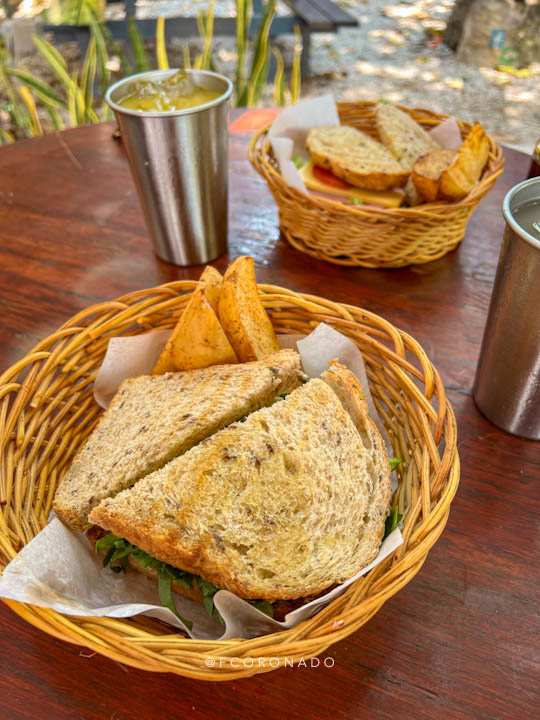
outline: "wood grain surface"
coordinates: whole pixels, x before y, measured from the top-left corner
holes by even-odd
[[[326,264],[300,254],[280,240],[275,207],[263,181],[250,168],[246,155],[249,135],[231,135],[230,164],[230,251],[214,264],[222,271],[233,257],[247,253],[255,258],[258,280],[358,305],[380,314],[418,339],[441,374],[458,419],[462,480],[447,527],[418,575],[358,632],[326,651],[318,667],[287,668],[231,683],[202,683],[171,675],[144,673],[59,641],[27,624],[0,603],[0,719],[162,720],[179,717],[210,718],[362,718],[472,720],[536,718],[539,704],[538,521],[540,506],[540,443],[515,438],[497,429],[478,413],[470,393],[504,225],[500,209],[505,191],[525,177],[530,163],[525,155],[507,150],[505,173],[472,217],[466,237],[457,251],[434,263],[396,271],[349,269]],[[153,254],[121,144],[111,138],[112,124],[103,124],[33,139],[0,149],[0,372],[72,315],[89,304],[171,280],[198,277],[202,268],[179,268],[165,264]]]

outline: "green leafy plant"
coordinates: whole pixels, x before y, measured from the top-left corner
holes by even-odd
[[[34,42],[38,51],[55,75],[61,87],[59,92],[49,84],[22,68],[13,67],[5,56],[0,59],[0,83],[5,89],[9,102],[9,112],[14,126],[22,132],[23,136],[30,137],[41,134],[46,130],[62,130],[67,123],[72,127],[88,123],[97,123],[110,117],[108,107],[103,104],[96,110],[97,101],[94,96],[97,87],[100,100],[110,82],[110,73],[107,67],[109,59],[105,41],[99,23],[93,18],[90,24],[91,36],[81,69],[70,74],[65,60],[60,53],[50,42],[39,36],[34,36]],[[48,122],[44,127],[40,118],[38,107],[48,116]],[[2,132],[2,142],[10,141],[9,134]]]
[[[0,85],[4,88],[8,100],[0,109],[9,115],[11,127],[16,129],[16,133],[6,128],[0,128],[0,144],[12,143],[17,137],[30,137],[46,132],[109,119],[112,113],[102,99],[111,81],[110,52],[119,58],[122,76],[132,75],[134,69],[102,20],[102,0],[66,0],[61,6],[62,12],[67,13],[74,23],[85,22],[90,28],[90,41],[79,71],[70,72],[65,60],[57,49],[42,37],[36,36],[34,41],[39,52],[53,72],[60,86],[59,90],[23,68],[15,67],[5,53],[0,54]],[[299,28],[295,27],[294,49],[289,91],[286,86],[283,57],[277,48],[271,49],[269,41],[270,28],[276,12],[276,0],[266,0],[256,37],[250,40],[250,29],[253,13],[252,0],[236,0],[236,26],[237,60],[234,84],[236,106],[253,106],[259,102],[268,79],[271,57],[275,58],[274,99],[276,105],[284,105],[288,97],[297,103],[300,93],[301,36]],[[210,0],[206,12],[201,11],[198,16],[198,27],[203,43],[202,50],[195,58],[193,67],[203,69],[217,69],[213,55],[214,1]],[[128,21],[128,31],[137,73],[151,70],[152,64],[134,19],[130,17]],[[165,37],[165,20],[159,17],[156,27],[156,64],[159,69],[169,68]],[[183,48],[184,68],[191,68],[189,48],[186,44]]]
[[[398,526],[399,522],[401,522],[403,515],[399,511],[397,504],[391,511],[385,522],[385,527],[384,538],[388,537]]]
[[[165,22],[163,16],[157,19],[156,30],[156,57],[158,69],[163,70],[169,69],[169,65],[165,40]]]
[[[197,57],[194,64],[195,69],[213,69],[212,52],[213,33],[214,23],[214,0],[210,0],[208,9],[206,13],[202,10],[198,13],[197,22],[200,36],[203,40],[203,50]]]
[[[129,16],[127,21],[128,23],[128,30],[130,39],[135,57],[136,71],[140,73],[150,70],[151,68],[149,57],[144,47],[144,44],[136,26],[136,22],[133,16]]]

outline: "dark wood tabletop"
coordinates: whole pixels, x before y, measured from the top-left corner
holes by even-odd
[[[265,185],[246,160],[249,134],[242,134],[237,122],[230,137],[230,252],[214,263],[221,270],[240,253],[254,256],[258,280],[361,306],[381,315],[419,340],[440,372],[458,420],[462,477],[447,527],[417,576],[356,633],[326,650],[318,667],[287,668],[235,682],[205,683],[166,674],[144,673],[58,640],[29,625],[0,603],[0,717],[4,719],[167,720],[178,717],[213,718],[351,718],[496,720],[536,718],[540,701],[538,527],[540,496],[540,443],[513,437],[497,429],[478,413],[470,393],[504,225],[500,209],[505,191],[526,177],[530,161],[525,155],[507,149],[505,172],[474,214],[460,248],[438,261],[397,271],[351,269],[326,264],[298,253],[279,238],[276,209]],[[153,253],[120,141],[113,140],[111,123],[53,134],[0,148],[0,373],[74,313],[90,304],[175,279],[198,278],[201,267],[180,268],[163,263]]]

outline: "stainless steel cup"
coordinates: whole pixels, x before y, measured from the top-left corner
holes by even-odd
[[[232,91],[232,83],[226,78],[210,71],[188,70],[198,86],[223,92],[218,98],[204,105],[184,110],[165,112],[145,112],[124,108],[117,103],[133,90],[136,81],[142,78],[156,80],[173,74],[176,70],[163,70],[143,73],[126,78],[111,86],[106,95],[106,101],[115,113],[147,224],[157,255],[167,262],[183,266],[209,262],[225,252],[227,243],[228,157],[227,101]]]
[[[540,439],[540,242],[518,225],[514,218],[515,212],[526,203],[540,198],[540,176],[521,183],[508,192],[504,200],[503,209],[506,225],[478,364],[473,392],[476,403],[481,412],[496,425],[512,434],[531,439]]]

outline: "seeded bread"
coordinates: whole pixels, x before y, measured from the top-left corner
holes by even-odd
[[[391,104],[379,103],[376,107],[375,112],[377,128],[380,138],[401,165],[410,171],[418,158],[432,151],[441,149],[440,145],[408,114]]]
[[[337,176],[355,186],[368,189],[384,190],[405,185],[410,172],[401,165],[387,148],[367,135],[349,126],[319,126],[310,130],[308,134],[306,144],[314,163],[329,170]]]
[[[336,364],[328,374],[293,391],[286,399],[249,415],[246,421],[229,426],[114,498],[105,500],[91,512],[90,521],[124,538],[159,559],[200,576],[247,599],[291,599],[313,595],[354,575],[376,556],[381,541],[390,498],[390,471],[384,443],[369,417],[356,380],[348,370]]]
[[[127,380],[122,385],[87,442],[77,455],[57,491],[53,505],[55,511],[62,521],[74,529],[87,529],[89,512],[102,500],[130,487],[144,476],[156,470],[200,441],[245,415],[271,402],[278,394],[291,390],[300,383],[301,371],[300,355],[292,350],[283,350],[260,361],[238,365],[225,365],[158,376],[145,376]]]

